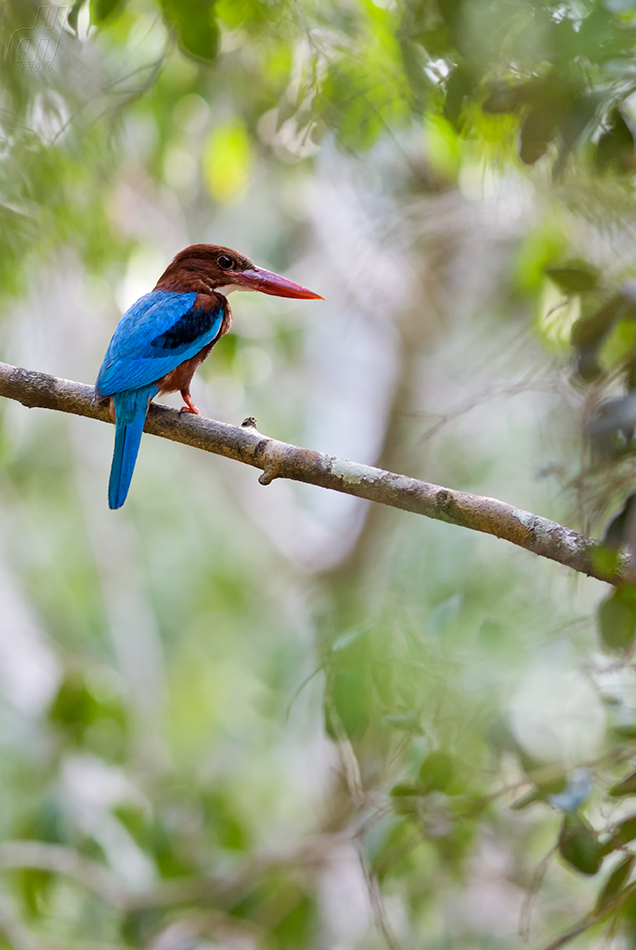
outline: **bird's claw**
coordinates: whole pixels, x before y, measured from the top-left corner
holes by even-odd
[[[196,406],[193,402],[189,393],[185,393],[181,393],[183,399],[186,405],[180,408],[180,413],[185,413],[200,414],[200,412]]]

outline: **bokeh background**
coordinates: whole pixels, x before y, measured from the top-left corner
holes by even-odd
[[[111,426],[3,401],[0,407],[0,939],[14,950],[375,950],[480,950],[529,946],[634,947],[636,919],[632,865],[636,685],[631,651],[636,625],[633,588],[611,589],[490,537],[318,489],[278,481],[262,488],[253,469],[146,435],[126,507],[114,514],[105,503],[113,434]],[[5,0],[0,8],[0,356],[8,363],[92,383],[120,314],[156,281],[173,254],[191,242],[223,243],[323,294],[324,303],[235,294],[233,326],[194,379],[193,398],[205,415],[237,424],[250,414],[270,436],[509,502],[600,537],[615,516],[606,554],[631,543],[636,320],[634,153],[636,5],[628,0],[218,0],[92,0],[67,6]]]

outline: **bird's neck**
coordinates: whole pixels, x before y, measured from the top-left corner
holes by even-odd
[[[211,292],[210,284],[201,277],[195,274],[174,271],[172,272],[166,271],[157,283],[154,289],[156,290],[175,293],[192,293]]]
[[[194,262],[185,268],[180,261],[172,261],[168,266],[157,283],[155,289],[168,292],[187,293],[207,293],[214,292],[217,286],[224,284],[224,275],[211,273],[209,267],[197,266],[198,262]],[[224,288],[224,297],[228,291]]]

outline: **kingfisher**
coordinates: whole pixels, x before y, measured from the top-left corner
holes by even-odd
[[[108,489],[109,508],[118,510],[125,502],[132,477],[150,401],[158,394],[179,391],[185,404],[180,411],[200,414],[190,395],[190,385],[195,372],[221,337],[231,329],[232,316],[227,297],[233,291],[256,291],[275,296],[305,299],[324,299],[319,295],[275,273],[256,266],[250,259],[230,248],[211,244],[194,244],[179,252],[170,263],[152,291],[139,298],[123,315],[113,334],[96,382],[96,400],[110,399],[110,410],[116,425],[114,449]]]

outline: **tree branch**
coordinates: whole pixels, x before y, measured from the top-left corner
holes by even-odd
[[[279,477],[316,485],[496,536],[540,556],[553,560],[581,573],[616,585],[624,578],[621,569],[609,570],[601,564],[599,543],[557,523],[495,499],[457,491],[398,474],[333,457],[272,439],[258,432],[252,419],[240,426],[233,426],[151,403],[145,426],[146,432],[245,463],[262,470],[259,480],[264,486]],[[111,422],[108,404],[94,402],[94,387],[0,363],[0,395],[17,400],[27,407],[41,407]]]
[[[98,862],[81,856],[69,848],[44,842],[29,840],[16,840],[0,842],[0,871],[31,868],[36,868],[70,876],[107,900],[118,905],[123,905],[125,900],[125,892],[114,875],[104,866]],[[2,926],[0,918],[0,931]]]

